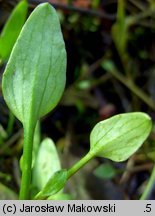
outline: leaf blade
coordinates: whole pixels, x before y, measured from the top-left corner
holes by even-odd
[[[58,171],[49,179],[47,183],[41,191],[36,195],[34,199],[46,199],[46,198],[55,194],[59,192],[65,185],[67,181],[67,170],[65,169],[61,169],[63,170]]]
[[[54,8],[49,3],[42,3],[32,13],[26,22],[20,34],[11,54],[10,58],[3,76],[2,84],[3,94],[7,104],[15,115],[22,123],[26,124],[30,121],[36,122],[38,118],[46,114],[56,106],[64,90],[66,78],[66,54],[65,47],[61,31],[58,17]]]
[[[49,138],[45,138],[41,143],[37,156],[34,166],[33,171],[33,181],[35,185],[40,190],[42,190],[45,185],[52,175],[57,171],[61,169],[60,161],[58,155],[54,142]]]
[[[151,131],[152,125],[150,118],[147,114],[139,112],[132,112],[134,113],[121,114],[117,115],[106,120],[98,123],[94,128],[91,133],[90,138],[91,147],[90,150],[94,155],[103,157],[108,158],[117,162],[126,160],[128,158],[140,147]]]

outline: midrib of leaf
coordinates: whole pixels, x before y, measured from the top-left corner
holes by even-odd
[[[22,92],[22,109],[23,121],[25,121],[25,107],[24,104],[25,106],[24,102],[25,98],[24,97],[24,91],[26,91],[25,88],[25,84],[24,86],[25,81],[25,77],[27,72],[26,66],[27,60],[29,56],[29,54],[25,56],[24,57],[24,61],[23,68],[22,79],[23,77],[22,81],[23,85]],[[31,28],[31,31],[29,35],[29,40],[27,41],[31,41],[31,39],[33,34],[33,30]],[[31,52],[31,47],[29,46],[30,47],[29,52]],[[31,123],[31,118],[33,117],[30,117],[30,121]],[[35,27],[37,26],[36,24]],[[30,42],[29,44],[31,44]],[[25,72],[26,70],[26,74]],[[28,42],[27,43],[28,45]],[[23,123],[24,125],[24,122]]]
[[[96,142],[97,143],[93,145],[93,148],[97,147],[98,144],[103,138],[104,137],[114,128],[113,124],[108,131]],[[118,121],[117,121],[116,125],[120,122]],[[100,133],[102,132],[98,132],[98,134]],[[121,118],[121,116],[118,117]]]
[[[112,130],[114,129],[114,131],[116,127],[117,129],[117,124],[119,124],[119,120],[115,123],[115,127],[113,126],[102,136],[94,146],[94,147],[98,145],[98,144],[103,138],[105,136]],[[125,121],[124,124],[121,125],[121,129],[126,123]],[[124,135],[123,133],[122,135],[116,137],[118,138]],[[130,120],[126,122],[128,122],[128,123],[132,121]],[[123,117],[119,116],[120,119]],[[132,118],[132,120],[133,120],[133,119]],[[138,127],[139,127],[139,126],[138,125]],[[135,128],[134,127],[134,129],[135,129]],[[133,129],[132,128],[132,130],[133,130]],[[112,139],[112,141],[113,141],[113,140]],[[111,142],[111,141],[110,140],[110,142]]]
[[[39,53],[38,57],[38,61],[37,59],[36,62],[34,73],[30,69],[30,71],[33,75],[32,85],[30,99],[31,100],[29,103],[30,108],[27,110],[29,110],[29,114],[27,119],[25,115],[24,117],[24,121],[23,125],[24,129],[24,147],[23,168],[22,180],[21,184],[22,186],[20,192],[20,199],[28,199],[29,197],[27,190],[29,191],[29,188],[26,190],[25,186],[26,184],[28,188],[29,186],[31,177],[31,172],[28,173],[29,168],[31,171],[32,157],[32,151],[34,132],[35,128],[38,118],[39,120],[38,109],[40,108],[36,109],[35,108],[36,97],[37,91],[35,91],[36,85],[38,81],[38,79],[36,79],[38,71],[38,62],[40,61],[41,49],[43,41],[43,34],[41,31],[41,43],[37,45],[40,45],[38,53]],[[42,23],[42,28],[45,22],[44,20],[46,13],[44,12],[45,15],[43,16]],[[34,114],[33,116],[34,112],[36,112],[35,115]],[[24,164],[27,162],[29,164]],[[24,111],[24,115],[26,114]],[[37,29],[37,24],[36,27]],[[35,35],[35,30],[34,33]],[[25,105],[23,102],[22,103]],[[29,140],[28,138],[29,136]],[[28,166],[28,170],[27,168]]]
[[[34,108],[35,106],[36,97],[37,91],[35,91],[35,87],[36,89],[38,79],[36,79],[38,71],[38,65],[40,64],[38,64],[40,60],[41,52],[42,45],[43,43],[43,39],[44,31],[42,31],[41,36],[41,40],[39,52],[38,59],[36,62],[36,67],[34,71],[35,71],[33,78],[32,85],[32,92],[31,97],[32,99],[30,105],[30,113],[28,121],[29,122],[28,125],[31,125],[32,121],[32,119],[33,119],[35,126],[39,116],[39,112],[40,106],[37,107],[39,108],[35,110]],[[42,19],[42,24],[43,28],[41,29],[44,29],[46,25],[45,24],[44,26],[45,22],[46,13],[45,13]],[[36,119],[33,118],[34,114],[33,116],[34,110],[36,111],[36,115],[38,118]],[[43,97],[43,94],[39,97],[41,97],[41,101]],[[32,34],[33,36],[33,32],[32,30]],[[37,24],[36,27],[37,29]],[[25,116],[24,117],[25,119]]]

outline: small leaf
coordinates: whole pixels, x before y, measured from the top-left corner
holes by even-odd
[[[7,60],[10,54],[14,44],[21,30],[22,26],[23,26],[26,19],[26,17],[28,9],[28,5],[27,1],[23,0],[24,1],[19,2],[17,6],[16,6],[11,14],[11,15],[7,21],[1,33],[0,38],[0,57],[2,60],[3,61]]]
[[[142,144],[148,136],[151,130],[152,126],[151,120],[149,116],[147,114],[139,112],[132,112],[134,113],[120,114],[103,121],[99,122],[94,128],[91,133],[90,137],[90,141],[91,145],[90,152],[92,155],[97,156],[108,158],[114,161],[123,161],[129,158]]]
[[[46,114],[50,111],[57,105],[64,90],[66,77],[66,53],[63,39],[57,14],[54,8],[48,3],[42,3],[32,13],[26,22],[16,42],[4,73],[2,83],[3,94],[7,104],[14,114],[24,125],[28,125],[33,122],[34,127],[38,119]]]
[[[61,167],[59,157],[54,143],[51,139],[47,138],[43,140],[40,146],[34,166],[33,171],[33,184],[40,190],[42,190],[52,175],[57,171],[61,169]]]
[[[126,48],[129,35],[128,30],[129,26],[127,24],[125,13],[125,1],[123,0],[118,0],[117,14],[117,18],[115,23],[113,24],[112,29],[112,37],[116,47],[117,48],[120,55],[124,55],[125,51],[126,53]]]
[[[43,189],[36,195],[34,199],[46,199],[48,197],[53,195],[57,193],[63,188],[64,188],[65,185],[67,180],[67,170],[63,169],[64,170],[57,171],[49,180]]]
[[[94,172],[95,175],[100,178],[106,179],[110,179],[114,177],[115,177],[115,176],[117,173],[116,169],[111,165],[107,163],[108,164],[102,164],[95,169]]]
[[[8,136],[6,131],[4,129],[2,125],[0,123],[0,146],[7,137]]]

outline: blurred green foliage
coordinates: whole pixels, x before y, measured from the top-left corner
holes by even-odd
[[[28,8],[28,4],[26,0],[22,0],[14,9],[11,14],[5,25],[2,30],[0,37],[0,61],[1,63],[7,60],[10,54],[14,44],[19,34],[24,23],[26,19]]]

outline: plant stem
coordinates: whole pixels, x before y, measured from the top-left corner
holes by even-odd
[[[149,196],[153,187],[153,186],[155,183],[155,165],[153,169],[150,177],[146,187],[141,197],[140,196],[140,200],[146,200]]]
[[[34,131],[33,127],[29,126],[31,127],[24,127],[24,142],[23,153],[22,170],[22,176],[20,192],[19,198],[20,200],[24,200],[29,199],[29,191],[31,179],[31,171],[32,157],[33,139],[34,135]]]
[[[133,15],[129,16],[127,20],[127,24],[131,25],[129,26],[134,25],[140,22],[144,19],[153,15],[154,14],[154,10],[152,8],[148,8],[150,9],[145,10],[142,12],[135,15]]]
[[[88,163],[88,161],[92,159],[94,156],[94,155],[90,153],[90,150],[83,158],[74,165],[68,170],[68,174],[67,179],[68,179],[73,175],[87,163]]]
[[[155,104],[153,100],[144,92],[138,87],[136,86],[132,80],[124,76],[124,75],[117,71],[117,69],[113,66],[110,68],[109,66],[108,68],[106,64],[104,64],[102,65],[104,69],[111,73],[116,78],[128,88],[143,101],[151,108],[155,111]]]

